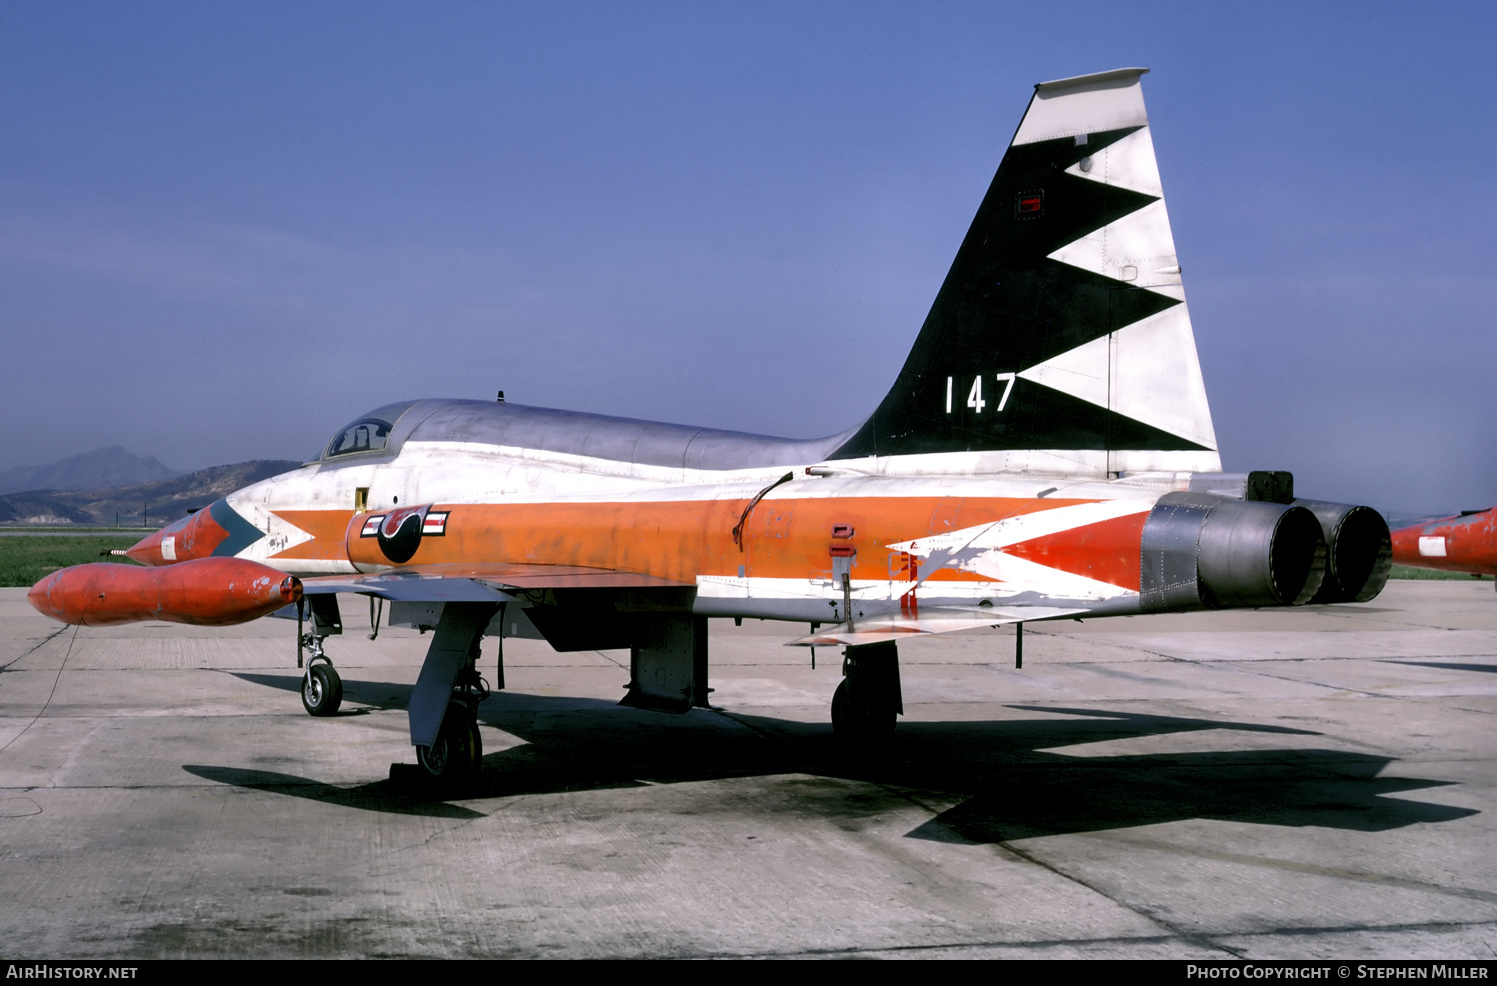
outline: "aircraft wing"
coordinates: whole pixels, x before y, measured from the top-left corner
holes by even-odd
[[[1023,622],[1062,618],[1087,613],[1086,609],[1030,606],[1012,606],[987,608],[979,613],[969,609],[929,610],[916,616],[894,615],[861,619],[853,625],[842,623],[790,642],[786,646],[805,646],[860,645],[895,640],[903,637],[944,633]]]
[[[509,594],[471,578],[425,577],[412,574],[382,574],[374,575],[331,576],[303,580],[303,595],[314,595],[340,593],[358,593],[394,601],[427,602],[506,602],[514,598]]]
[[[418,602],[511,601],[515,598],[508,590],[583,588],[690,588],[680,583],[649,575],[577,566],[516,564],[512,563],[446,563],[408,566],[384,573],[311,577],[302,580],[304,594],[358,593],[391,600]]]

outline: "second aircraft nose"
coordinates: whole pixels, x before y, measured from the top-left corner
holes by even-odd
[[[213,556],[233,556],[264,536],[264,532],[252,524],[232,508],[225,499],[218,499],[208,506],[147,536],[126,550],[125,554],[139,563],[153,567]]]

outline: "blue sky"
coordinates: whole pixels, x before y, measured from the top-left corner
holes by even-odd
[[[1491,5],[1265,4],[153,3],[0,3],[0,330],[10,371],[0,392],[0,468],[41,463],[116,442],[179,468],[312,453],[343,420],[390,400],[419,396],[492,397],[501,388],[512,401],[809,438],[843,429],[866,416],[892,382],[1037,81],[1130,65],[1150,66],[1144,90],[1225,468],[1291,468],[1301,494],[1415,512],[1497,503],[1494,331],[1497,82],[1489,65],[1497,21]]]

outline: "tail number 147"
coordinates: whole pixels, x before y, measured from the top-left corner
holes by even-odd
[[[983,395],[983,376],[974,377],[966,402],[966,406],[973,409],[975,413],[981,414],[988,402]],[[1015,372],[996,373],[995,380],[1003,385],[1002,393],[998,400],[995,412],[1003,412],[1011,393],[1016,377]],[[948,377],[946,387],[945,408],[947,415],[953,412],[954,377]]]

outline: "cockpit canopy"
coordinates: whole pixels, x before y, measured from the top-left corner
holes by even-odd
[[[359,453],[381,452],[386,448],[392,429],[401,416],[418,401],[405,401],[385,405],[361,416],[338,431],[327,444],[321,456],[322,460]]]
[[[360,416],[336,432],[319,453],[316,460],[328,465],[380,461],[398,454],[408,441],[543,451],[648,466],[695,470],[730,470],[820,462],[856,431],[805,441],[487,401],[455,399],[428,399],[388,404]]]

